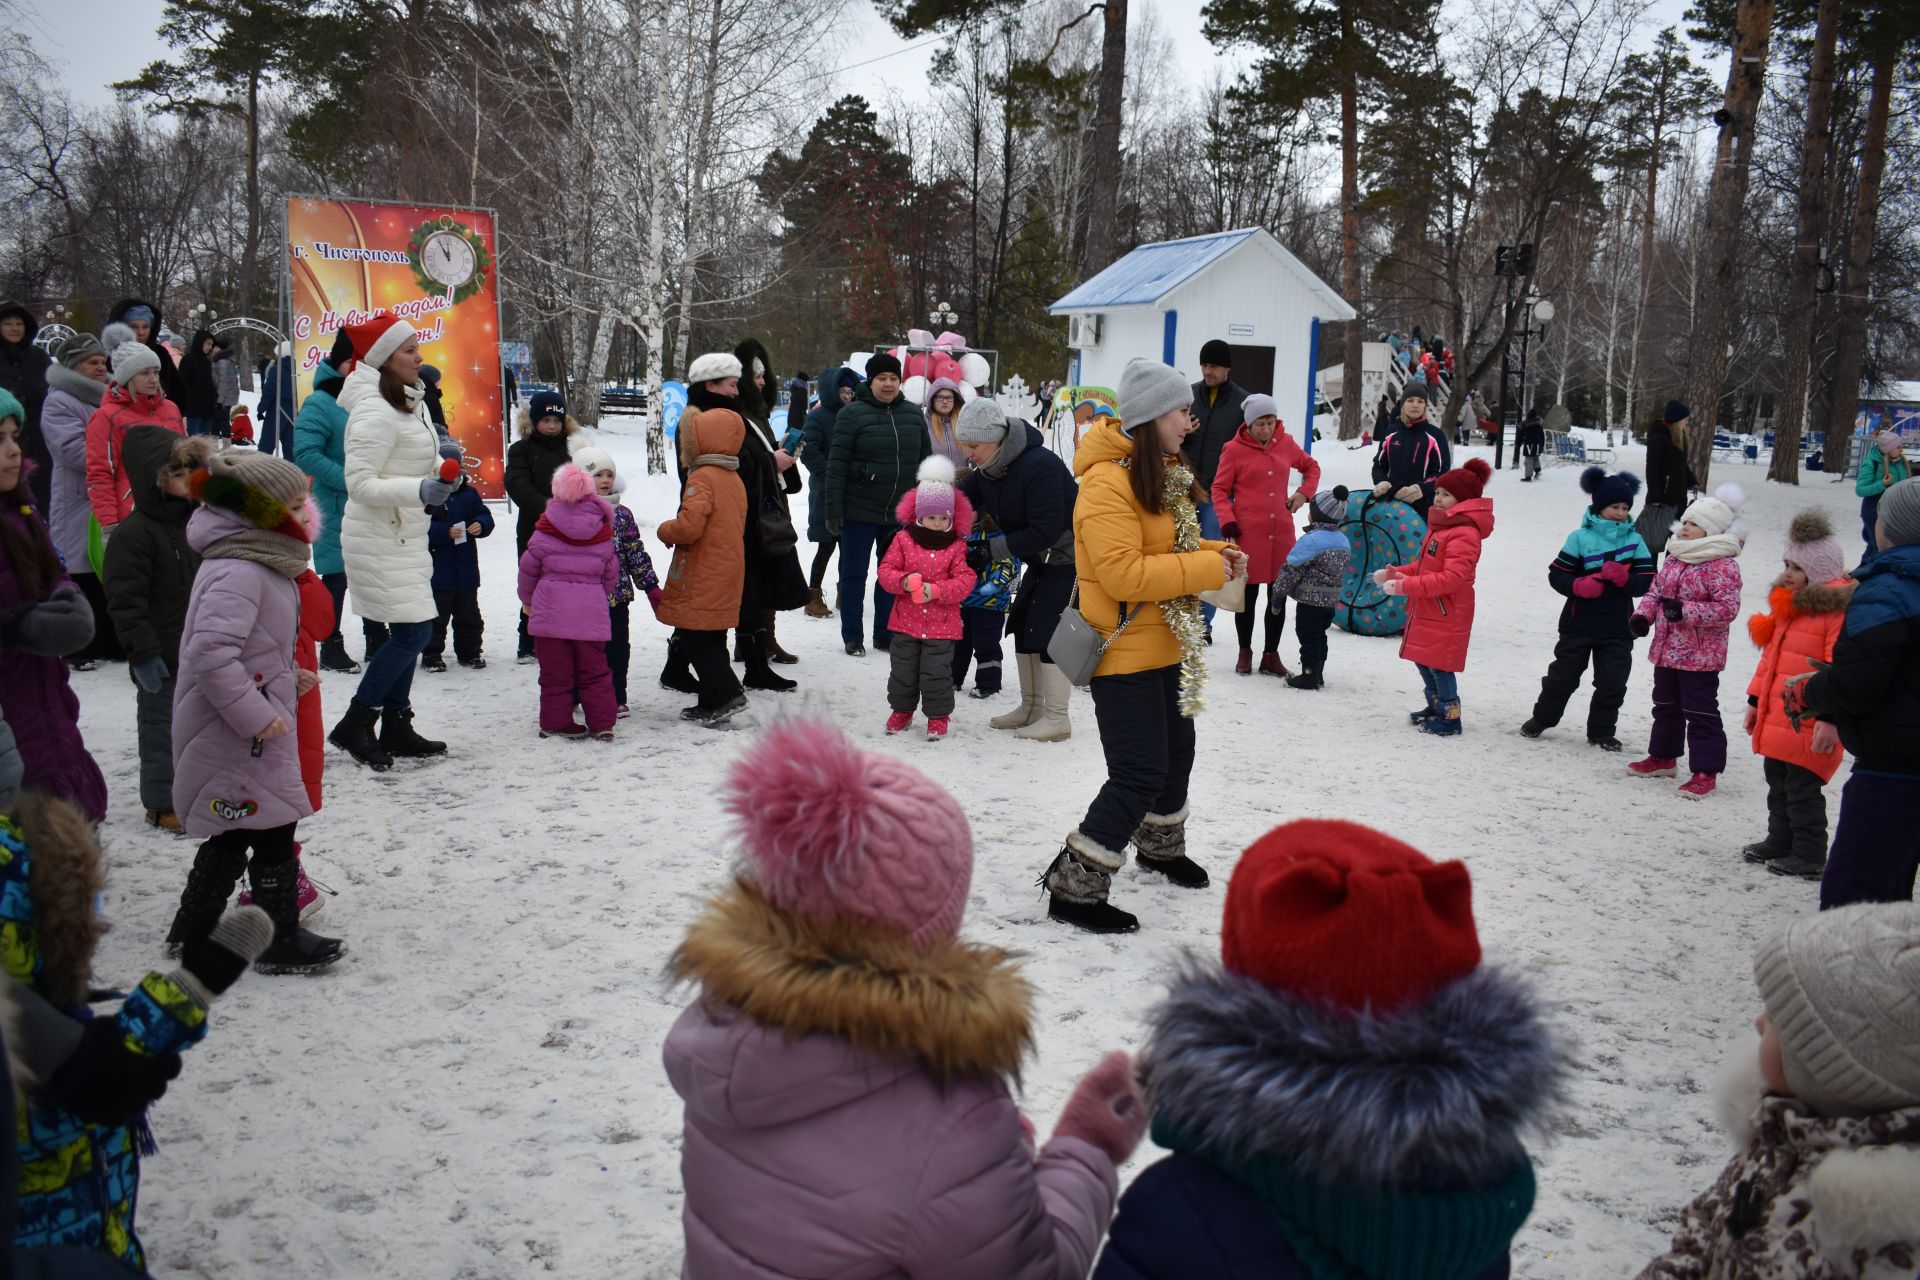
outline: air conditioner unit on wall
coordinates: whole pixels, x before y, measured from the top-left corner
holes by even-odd
[[[1070,317],[1068,340],[1069,347],[1085,350],[1096,349],[1100,346],[1103,316],[1096,314],[1076,314]]]

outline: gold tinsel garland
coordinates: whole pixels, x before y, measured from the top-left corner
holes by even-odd
[[[1187,595],[1158,602],[1168,625],[1182,651],[1180,682],[1179,711],[1190,719],[1204,709],[1206,626],[1202,603],[1197,595]],[[1178,553],[1199,550],[1202,538],[1197,508],[1191,496],[1195,476],[1183,463],[1169,462],[1166,471],[1163,505],[1174,521],[1173,549]],[[1130,469],[1130,460],[1123,459],[1120,466]]]

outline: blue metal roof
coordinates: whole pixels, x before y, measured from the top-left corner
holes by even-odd
[[[1257,233],[1256,227],[1141,246],[1135,249],[1051,305],[1049,311],[1056,314],[1069,311],[1152,304],[1224,254]]]

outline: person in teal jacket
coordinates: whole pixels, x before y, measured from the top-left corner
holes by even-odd
[[[348,415],[335,399],[344,382],[343,365],[354,358],[351,343],[344,329],[337,336],[327,359],[315,366],[313,390],[302,403],[294,426],[294,460],[312,480],[312,496],[322,516],[322,526],[312,545],[314,571],[320,575],[334,602],[335,627],[321,646],[319,660],[321,669],[355,675],[362,669],[346,652],[339,622],[346,617],[343,605],[348,585],[340,540],[340,529],[347,498],[344,468],[344,440]],[[385,635],[384,624],[363,622],[370,657]]]
[[[1912,476],[1911,462],[1904,456],[1902,439],[1898,433],[1888,430],[1880,433],[1861,459],[1856,476],[1856,493],[1861,499],[1862,529],[1866,550],[1860,563],[1862,567],[1871,562],[1877,552],[1875,529],[1881,495],[1889,488]]]
[[[137,1275],[147,1275],[144,1251],[135,1230],[141,1155],[154,1151],[144,1112],[180,1069],[180,1052],[206,1037],[208,1005],[236,980],[272,937],[266,912],[249,905],[228,914],[207,933],[186,940],[181,950],[182,967],[169,974],[148,972],[115,1013],[95,1013],[87,1004],[94,947],[105,928],[95,915],[94,900],[105,881],[100,849],[90,823],[66,802],[25,791],[0,818],[0,952],[9,980],[0,996],[7,1025],[25,1030],[7,1040],[9,1067],[25,1099],[14,1125],[20,1185],[11,1245],[16,1251],[70,1245],[108,1254]]]

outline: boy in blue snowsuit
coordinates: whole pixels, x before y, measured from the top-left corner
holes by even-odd
[[[1300,670],[1285,680],[1292,689],[1315,690],[1322,687],[1328,634],[1351,561],[1351,544],[1338,528],[1345,515],[1349,490],[1343,485],[1315,495],[1308,505],[1308,531],[1296,541],[1274,579],[1269,608],[1276,614],[1283,614],[1285,598],[1296,599],[1295,632],[1300,648]]]
[[[451,621],[456,659],[463,666],[480,670],[486,665],[483,653],[484,620],[477,600],[481,581],[476,539],[491,535],[495,522],[490,510],[471,485],[463,485],[441,506],[430,513],[428,540],[433,569],[431,584],[437,610],[432,636],[421,658],[422,670],[444,673],[446,638]]]
[[[1627,472],[1609,475],[1600,467],[1589,467],[1581,476],[1581,488],[1590,495],[1590,509],[1548,568],[1549,584],[1567,599],[1559,618],[1559,638],[1531,717],[1521,728],[1522,735],[1532,739],[1559,723],[1591,660],[1594,686],[1589,708],[1587,735],[1590,744],[1613,753],[1623,748],[1615,733],[1630,674],[1633,637],[1630,625],[1635,599],[1645,594],[1652,584],[1655,568],[1651,552],[1632,522],[1632,502],[1640,487],[1639,478]]]
[[[1005,623],[1015,595],[1021,567],[1017,557],[992,558],[989,538],[1000,531],[990,516],[982,514],[967,539],[967,564],[978,576],[976,585],[961,605],[963,635],[955,644],[952,671],[954,689],[964,688],[965,677],[970,661],[977,665],[976,685],[970,696],[984,698],[996,695],[1002,688],[1002,640]]]

